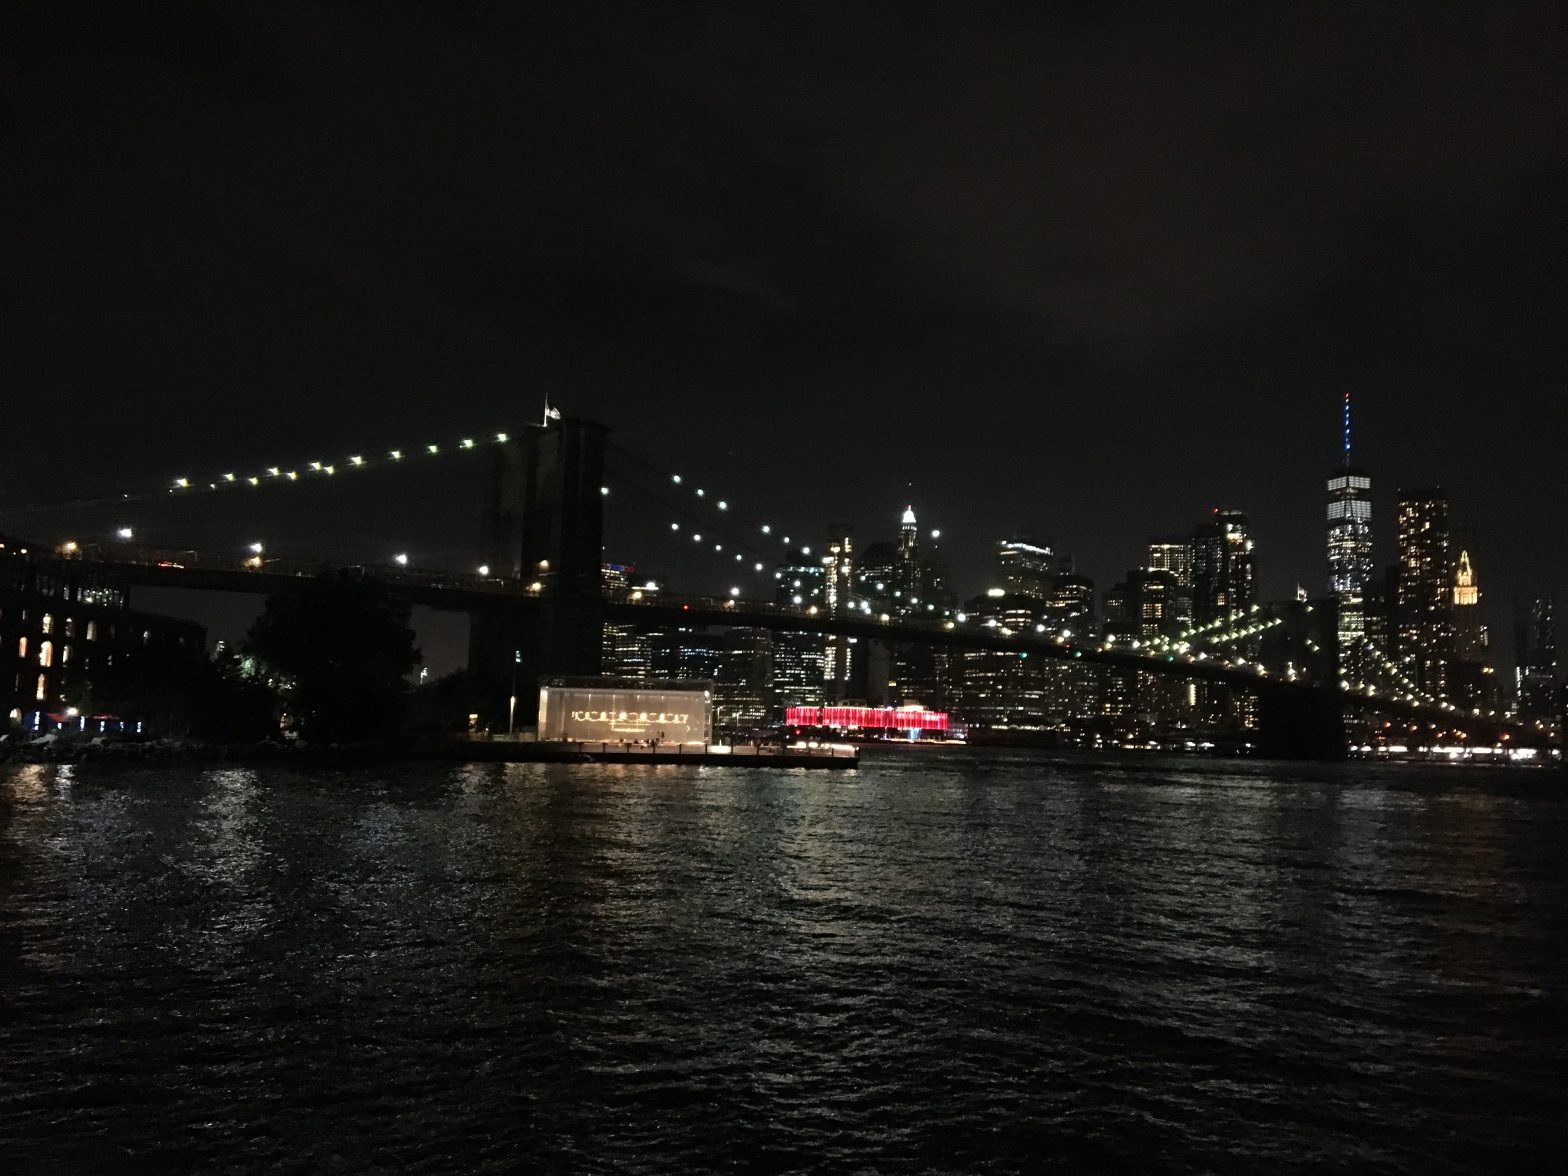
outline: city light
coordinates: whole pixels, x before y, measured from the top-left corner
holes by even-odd
[[[409,561],[408,553],[400,552],[394,555],[394,560],[400,567],[408,565]]]
[[[477,569],[478,576],[487,577],[490,575],[490,569],[488,565],[482,564]]]
[[[117,537],[122,540],[131,540],[134,536],[134,530],[130,527],[120,527],[117,532]]]

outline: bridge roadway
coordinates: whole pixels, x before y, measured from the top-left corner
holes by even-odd
[[[892,642],[1023,653],[1044,658],[1216,683],[1282,701],[1321,706],[1331,696],[1344,708],[1424,724],[1441,724],[1494,740],[1503,732],[1528,735],[1526,728],[1495,716],[1479,716],[1384,695],[1370,696],[1331,684],[1284,680],[1262,672],[1179,655],[1112,649],[1029,634],[938,622],[923,624],[828,616],[751,601],[662,595],[656,600],[634,599],[629,595],[604,597],[601,604],[604,619],[656,627],[672,625],[758,628],[778,632],[810,632]],[[305,578],[342,574],[380,581],[401,601],[444,611],[542,613],[553,600],[518,580],[411,569],[271,561],[260,570],[215,563],[94,562],[93,566],[123,579],[130,586],[268,594],[287,591]]]

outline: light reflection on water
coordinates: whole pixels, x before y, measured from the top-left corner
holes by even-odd
[[[532,765],[404,766],[356,774],[244,768],[149,770],[19,765],[0,768],[0,1140],[26,1171],[125,1167],[433,1171],[534,1166],[683,1171],[716,1167],[1020,1170],[1051,1160],[1092,1168],[1304,1170],[1318,1164],[1406,1172],[1540,1167],[1554,1149],[1564,1059],[1551,1026],[1562,1018],[1568,803],[1546,774],[1472,770],[880,753],[854,773]]]

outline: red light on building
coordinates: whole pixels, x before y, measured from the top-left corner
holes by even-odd
[[[912,707],[906,708],[851,706],[825,706],[821,707],[788,707],[785,722],[792,726],[855,729],[946,732],[949,728],[947,712],[934,712]]]

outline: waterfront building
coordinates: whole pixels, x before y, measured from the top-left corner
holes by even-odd
[[[56,552],[0,535],[0,704],[7,721],[0,731],[31,735],[62,728],[91,733],[135,729],[143,716],[136,714],[132,686],[142,669],[205,656],[206,630],[192,622],[136,612],[130,608],[130,591],[117,577],[85,566],[74,543]]]
[[[1247,610],[1255,601],[1255,578],[1254,545],[1247,516],[1238,511],[1216,507],[1211,520],[1195,529],[1192,541],[1193,610],[1195,622],[1201,624]]]
[[[1398,497],[1398,532],[1397,661],[1410,681],[1421,691],[1434,698],[1446,698],[1448,668],[1453,656],[1452,573],[1447,495],[1439,488],[1400,489]]]

